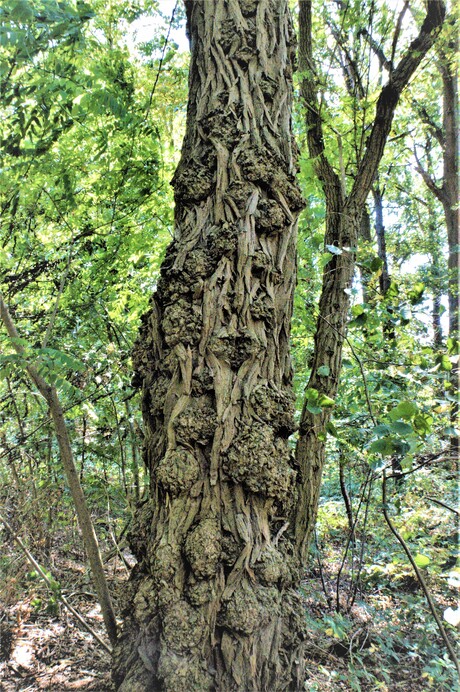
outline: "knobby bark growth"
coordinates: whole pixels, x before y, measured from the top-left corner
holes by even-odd
[[[287,0],[185,0],[191,50],[188,116],[181,160],[173,180],[175,195],[175,233],[162,267],[159,284],[143,323],[134,356],[136,375],[142,390],[146,462],[150,475],[150,495],[136,514],[130,540],[138,561],[127,588],[123,631],[115,653],[114,678],[119,691],[270,691],[303,689],[303,618],[297,590],[299,570],[293,536],[296,470],[288,439],[295,427],[289,338],[296,270],[296,223],[303,203],[296,180],[296,147],[291,134],[292,76],[295,48]]]
[[[328,158],[325,149],[321,116],[317,90],[317,79],[313,56],[312,17],[312,0],[299,0],[299,66],[302,73],[301,93],[305,105],[308,147],[324,191],[326,206],[326,224],[325,245],[334,245],[343,252],[334,255],[324,270],[317,325],[314,340],[315,347],[308,387],[334,400],[338,388],[349,304],[349,291],[355,268],[355,256],[365,204],[375,178],[391,128],[394,114],[400,95],[436,38],[445,18],[445,6],[442,0],[428,0],[427,13],[418,35],[411,43],[396,66],[389,62],[389,79],[382,88],[376,104],[375,116],[362,158],[358,164],[350,192],[346,193],[341,180]],[[296,523],[296,544],[300,559],[305,561],[310,535],[315,523],[322,469],[325,458],[325,432],[331,416],[331,408],[324,408],[321,414],[310,413],[306,399],[301,416],[300,433],[295,453],[301,476]],[[399,24],[395,30],[394,45],[400,30]]]

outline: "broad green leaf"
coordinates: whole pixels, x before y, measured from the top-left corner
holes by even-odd
[[[321,413],[322,412],[322,408],[313,404],[307,403],[307,405],[306,407],[308,411],[314,415],[317,415]]]
[[[319,394],[318,390],[314,388],[307,388],[305,391],[305,396],[308,401],[313,402],[318,400]]]
[[[320,265],[322,268],[326,266],[332,258],[333,256],[333,254],[329,252],[326,252],[322,254],[320,260]]]
[[[375,426],[372,431],[373,433],[379,437],[381,437],[389,434],[390,430],[389,426],[384,424],[380,424],[380,425]]]
[[[376,256],[372,260],[369,266],[371,271],[371,272],[375,273],[381,269],[383,265],[383,261],[380,257]]]
[[[419,567],[423,568],[427,566],[431,561],[430,558],[425,555],[419,553],[419,554],[415,555],[414,560],[415,564]]]
[[[393,422],[390,426],[391,431],[398,434],[399,435],[408,435],[412,433],[413,432],[413,428],[410,424],[399,421],[395,421],[397,422]]]
[[[417,405],[413,402],[409,401],[402,401],[393,409],[389,412],[389,416],[391,420],[395,421],[401,418],[405,420],[409,420],[413,418],[417,413],[418,409]]]

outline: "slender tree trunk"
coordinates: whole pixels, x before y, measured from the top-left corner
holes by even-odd
[[[375,184],[371,187],[374,200],[374,208],[375,228],[377,240],[377,246],[378,256],[382,261],[381,273],[379,277],[379,283],[381,295],[386,297],[391,281],[388,266],[388,260],[387,255],[385,229],[383,217],[383,193],[377,176]]]
[[[365,205],[363,211],[361,222],[359,237],[359,244],[363,243],[370,246],[372,241],[371,234],[371,230],[370,217],[367,205]],[[362,289],[362,297],[363,303],[369,304],[372,299],[369,289],[369,284],[372,274],[370,270],[360,266],[360,277]]]
[[[117,624],[104,571],[97,538],[92,520],[80,482],[78,471],[75,463],[63,411],[56,388],[48,384],[33,364],[26,364],[26,370],[48,405],[52,418],[62,464],[74,504],[83,540],[92,572],[92,576],[107,633],[112,644],[117,640]],[[25,357],[26,351],[0,292],[0,319],[4,324],[13,346],[18,354]]]
[[[303,689],[303,658],[304,636],[302,609],[296,589],[299,575],[289,518],[295,501],[295,468],[287,438],[292,433],[294,404],[289,339],[296,270],[296,221],[303,204],[296,181],[296,152],[290,125],[294,39],[286,0],[185,0],[191,55],[187,126],[181,161],[173,179],[176,203],[174,239],[167,252],[157,290],[144,320],[134,357],[138,378],[142,385],[146,464],[150,473],[150,496],[136,514],[130,540],[138,562],[126,591],[123,632],[115,653],[114,678],[119,691],[165,690],[171,692],[211,690],[253,692]]]
[[[430,171],[426,170],[418,163],[418,170],[428,188],[442,204],[446,223],[448,242],[448,292],[449,314],[449,336],[453,353],[458,352],[460,301],[458,286],[460,274],[460,217],[459,194],[459,133],[458,78],[456,65],[439,49],[437,63],[441,74],[443,86],[443,120],[441,132],[430,120],[427,124],[434,130],[436,137],[442,146],[443,158],[443,177],[441,186],[437,185]],[[451,392],[453,396],[458,397],[460,371],[458,363],[455,363],[450,374]],[[451,437],[451,454],[454,460],[458,458],[460,443],[458,435]],[[458,426],[459,405],[458,400],[451,406],[451,420],[453,426]],[[458,53],[458,40],[456,37],[451,46],[454,54]]]
[[[372,187],[372,193],[374,201],[374,214],[377,243],[378,257],[382,260],[381,272],[379,278],[379,283],[380,293],[383,298],[387,296],[391,283],[391,278],[389,273],[387,252],[386,245],[386,237],[384,221],[383,202],[383,197],[384,193],[381,187],[378,173],[375,182]],[[387,343],[394,344],[396,336],[394,326],[388,318],[383,322],[383,336]],[[391,315],[392,311],[392,306],[386,303],[386,312]]]
[[[458,78],[455,65],[446,60],[441,63],[441,71],[443,82],[443,127],[445,134],[445,148],[443,153],[444,163],[444,179],[442,201],[446,220],[449,252],[448,265],[449,337],[452,342],[452,350],[458,352],[459,338],[459,325],[460,303],[459,290],[460,268],[460,217],[459,194],[459,147]],[[450,378],[452,395],[458,399],[451,408],[451,416],[452,426],[459,428],[459,407],[458,398],[460,381],[460,370],[458,362],[453,365]],[[450,445],[450,450],[453,460],[458,460],[460,448],[460,441],[458,435],[452,435]],[[455,45],[458,51],[458,40]]]
[[[444,347],[443,338],[443,333],[441,321],[442,295],[442,286],[443,282],[442,277],[441,259],[443,250],[438,231],[435,212],[432,201],[427,206],[429,247],[431,258],[431,266],[430,271],[431,279],[432,301],[432,316],[433,338],[433,345],[435,349],[440,351]]]
[[[326,206],[326,244],[337,246],[342,253],[334,256],[324,269],[322,291],[315,335],[312,368],[307,389],[318,391],[318,401],[335,398],[338,389],[349,302],[349,290],[355,267],[355,255],[364,207],[378,170],[400,95],[438,34],[445,15],[445,6],[441,0],[429,0],[427,13],[419,33],[406,50],[396,67],[391,67],[388,81],[382,88],[376,104],[376,113],[363,156],[358,165],[351,191],[345,196],[339,177],[329,161],[325,149],[319,103],[316,88],[317,82],[313,57],[312,16],[312,0],[299,0],[299,63],[302,74],[301,93],[305,104],[308,147],[324,191]],[[301,563],[306,560],[309,542],[315,523],[322,471],[325,459],[327,426],[331,417],[331,407],[322,407],[321,413],[312,413],[308,396],[302,410],[299,435],[296,450],[296,458],[299,468],[299,498],[296,515],[296,546]]]

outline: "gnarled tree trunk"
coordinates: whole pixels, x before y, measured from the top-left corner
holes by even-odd
[[[294,508],[296,471],[287,438],[295,428],[289,338],[296,270],[296,221],[303,203],[296,181],[296,148],[290,131],[294,38],[286,0],[185,0],[191,55],[187,126],[181,161],[173,180],[176,201],[175,234],[162,267],[159,285],[143,323],[135,354],[135,366],[142,389],[145,430],[145,460],[150,473],[150,496],[137,513],[130,541],[138,561],[126,593],[123,632],[116,650],[114,676],[119,691],[270,691],[303,689],[303,619],[296,588],[299,572],[289,520]]]

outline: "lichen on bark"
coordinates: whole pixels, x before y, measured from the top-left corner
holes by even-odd
[[[296,221],[303,202],[296,182],[297,154],[290,129],[294,38],[287,0],[185,0],[191,55],[187,125],[181,160],[173,180],[176,202],[174,239],[165,255],[157,290],[144,317],[134,352],[135,380],[141,387],[145,434],[145,462],[150,475],[150,495],[136,514],[130,536],[138,562],[126,590],[123,632],[115,652],[114,679],[119,690],[278,692],[303,688],[304,625],[295,588],[300,570],[295,558],[292,518],[296,473],[288,438],[295,428],[289,339],[296,269]]]

